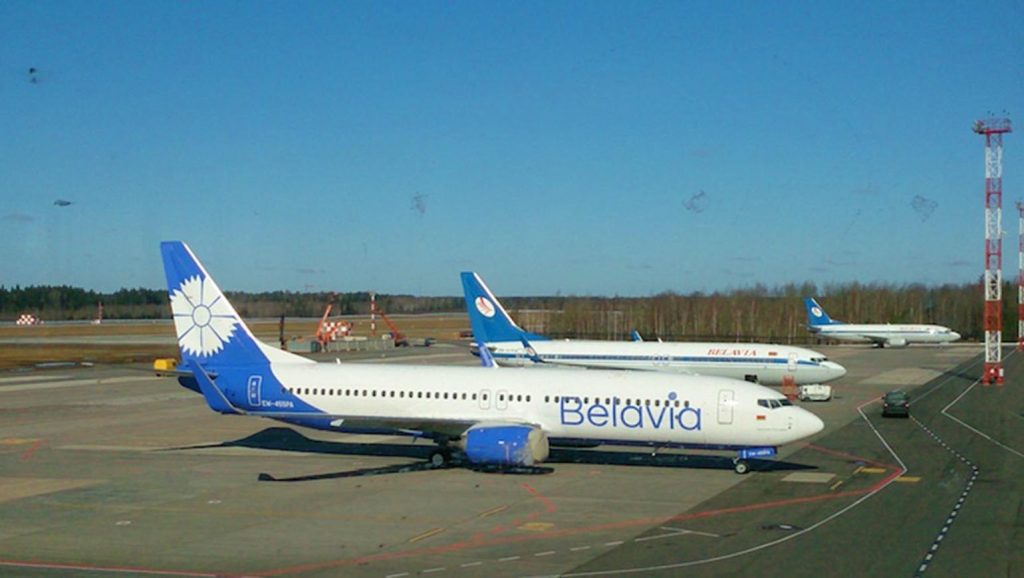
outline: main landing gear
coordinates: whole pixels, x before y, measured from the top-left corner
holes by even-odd
[[[749,465],[747,461],[738,457],[733,459],[734,467],[734,471],[738,474],[743,475],[749,472]]]
[[[447,440],[438,442],[438,447],[432,451],[428,459],[431,466],[435,468],[441,468],[450,466],[452,459],[452,450],[449,446]]]

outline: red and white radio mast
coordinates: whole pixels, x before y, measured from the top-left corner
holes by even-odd
[[[1018,343],[1017,350],[1024,350],[1024,202],[1017,201],[1016,205],[1019,212],[1019,231],[1018,254]]]
[[[1012,130],[1009,118],[992,118],[974,122],[973,131],[985,136],[985,166],[986,174],[985,197],[985,260],[984,283],[985,304],[984,309],[985,361],[981,382],[985,385],[1004,383],[1001,351],[1002,309],[1002,236],[1001,217],[1002,195],[1002,135]]]

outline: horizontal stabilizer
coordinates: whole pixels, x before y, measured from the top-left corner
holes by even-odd
[[[244,414],[245,412],[237,408],[230,403],[214,382],[212,377],[196,360],[189,360],[187,365],[190,367],[203,395],[211,409],[220,413],[229,414]]]

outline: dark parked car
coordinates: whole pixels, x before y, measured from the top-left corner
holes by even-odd
[[[897,416],[909,417],[909,413],[910,397],[905,391],[892,391],[885,394],[882,398],[882,403],[883,407],[882,412],[882,417]]]

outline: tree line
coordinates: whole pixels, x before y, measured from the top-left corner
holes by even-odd
[[[931,286],[920,284],[867,284],[853,283],[818,285],[807,283],[768,287],[760,285],[735,290],[684,294],[667,292],[648,297],[539,296],[501,298],[520,326],[556,337],[628,339],[631,330],[639,330],[647,339],[686,340],[702,339],[761,340],[792,343],[809,342],[803,296],[816,296],[833,318],[860,323],[934,323],[951,327],[970,340],[981,340],[983,300],[980,285],[972,283]],[[0,320],[10,321],[27,312],[46,320],[94,320],[99,302],[103,304],[105,319],[158,319],[171,317],[166,290],[136,288],[104,293],[68,286],[0,287]],[[365,292],[342,293],[277,291],[256,293],[232,292],[226,293],[243,318],[320,317],[327,303],[334,298],[333,315],[366,315],[369,311],[370,295]],[[430,297],[378,294],[377,305],[388,314],[461,313],[465,306],[462,297]],[[1004,334],[1016,337],[1016,289],[1007,282],[1004,289]]]
[[[105,293],[68,286],[0,286],[0,321],[12,321],[23,314],[33,314],[45,321],[88,320],[97,318],[99,305],[103,305],[103,317],[109,319],[163,319],[171,316],[167,291],[143,288],[123,289],[110,293]],[[370,297],[368,292],[341,293],[276,291],[255,293],[230,291],[225,293],[242,317],[318,317],[322,315],[327,304],[333,300],[332,315],[356,315],[369,313]],[[421,297],[378,294],[376,298],[378,307],[387,313],[417,313],[450,312],[462,310],[463,302],[462,297]]]

